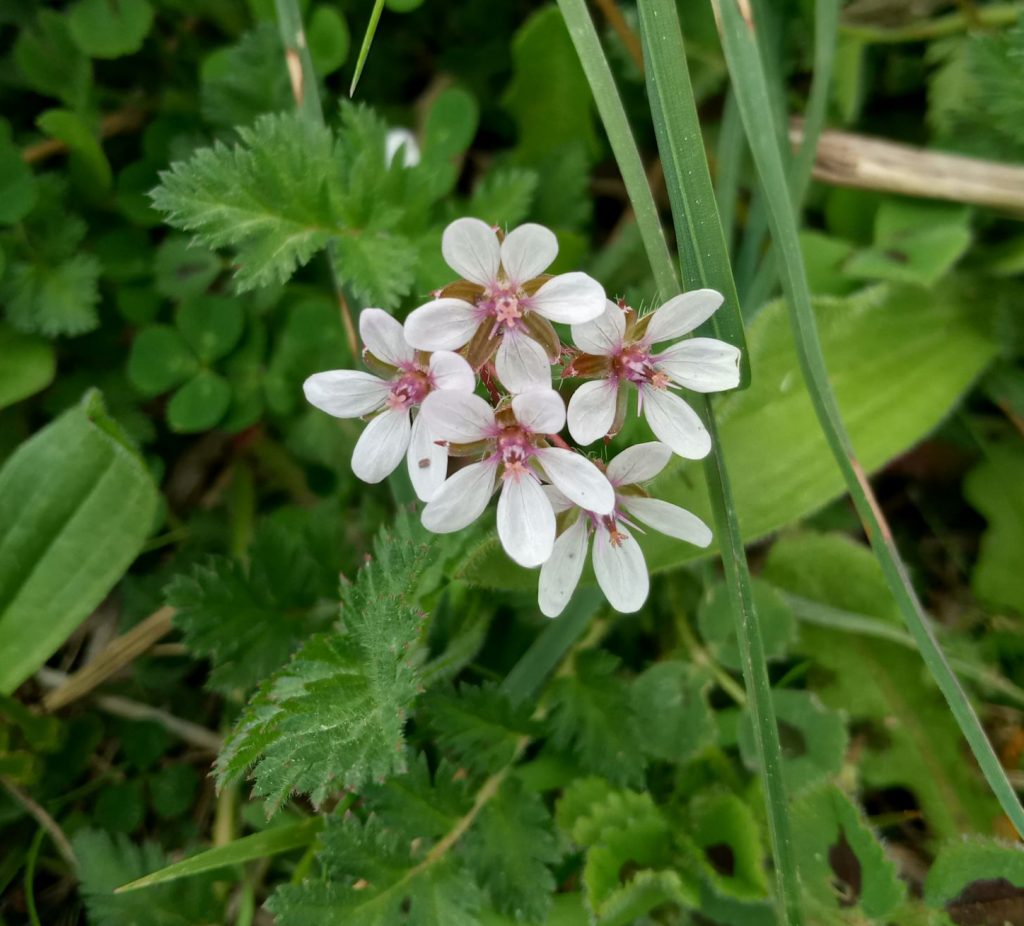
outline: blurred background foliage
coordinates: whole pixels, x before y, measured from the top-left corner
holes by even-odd
[[[636,225],[560,12],[542,2],[389,0],[353,104],[346,93],[371,4],[355,0],[300,3],[328,126],[297,118],[272,0],[78,0],[64,5],[0,0],[0,795],[0,923],[125,924],[269,923],[309,923],[772,923],[762,801],[726,600],[714,558],[655,536],[643,541],[655,578],[649,603],[638,616],[608,616],[585,591],[557,629],[537,613],[534,577],[504,560],[486,526],[456,537],[427,538],[397,515],[413,498],[402,474],[375,488],[356,482],[347,465],[359,423],[334,421],[304,404],[300,384],[310,372],[357,365],[350,320],[367,304],[403,315],[448,280],[438,246],[445,223],[467,214],[509,227],[534,220],[557,231],[560,269],[584,268],[636,307],[657,298]],[[1024,923],[1024,860],[901,624],[849,504],[800,379],[783,306],[765,284],[755,174],[730,121],[727,74],[710,3],[680,3],[691,70],[747,318],[753,385],[716,403],[756,587],[781,724],[808,923]],[[833,384],[863,465],[870,471],[918,589],[1014,783],[1024,787],[1024,314],[1024,245],[1019,200],[980,206],[814,182],[801,236]],[[925,150],[971,155],[992,173],[1024,160],[1024,7],[1013,3],[857,0],[843,7],[827,126],[910,146],[910,170]],[[798,116],[806,104],[812,62],[813,2],[754,4],[783,106]],[[637,50],[633,4],[603,0],[594,10],[660,205],[667,209]],[[333,752],[318,719],[337,711],[346,730],[375,695],[369,665],[402,679],[385,699],[395,716]],[[114,896],[114,888],[210,846],[235,851],[184,880]],[[706,516],[709,502],[697,469],[677,461],[654,491]],[[414,165],[384,155],[388,128],[413,131],[422,155]],[[521,656],[550,646],[554,679],[525,679]],[[313,672],[330,682],[357,666],[366,689],[307,686]],[[391,660],[360,637],[360,623],[390,633]],[[321,750],[300,770],[294,738],[306,736]],[[265,693],[291,684],[303,693],[284,710]],[[265,208],[267,222],[240,230],[237,214]],[[340,574],[347,643],[335,645]],[[217,794],[209,771],[226,736],[217,770],[229,784]],[[256,798],[237,779],[255,764]]]

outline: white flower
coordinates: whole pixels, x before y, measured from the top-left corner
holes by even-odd
[[[704,393],[735,388],[739,383],[739,349],[725,342],[709,338],[691,338],[653,355],[652,344],[681,338],[707,320],[723,302],[720,292],[703,288],[676,296],[651,314],[638,319],[633,312],[607,301],[603,314],[594,321],[572,326],[573,340],[584,353],[567,368],[564,375],[600,376],[576,389],[568,405],[568,428],[575,441],[585,446],[608,434],[620,422],[627,383],[639,390],[638,410],[643,413],[655,436],[681,457],[700,460],[711,451],[710,437],[694,409],[671,390],[673,384]]]
[[[402,167],[413,167],[420,163],[421,155],[416,138],[412,132],[405,128],[391,128],[385,135],[385,163],[390,166],[401,149],[402,155]]]
[[[649,580],[646,564],[641,548],[628,529],[636,520],[664,534],[704,547],[710,544],[713,534],[702,520],[679,506],[650,497],[637,485],[655,477],[670,460],[672,449],[657,441],[629,447],[611,460],[607,468],[607,477],[615,489],[615,505],[611,513],[596,513],[562,495],[557,487],[547,487],[548,495],[557,512],[569,512],[570,523],[555,541],[551,555],[541,568],[538,594],[540,610],[548,617],[555,617],[563,611],[578,583],[584,567],[590,537],[594,534],[593,565],[598,584],[613,608],[624,613],[636,612],[648,596]]]
[[[474,451],[484,458],[457,471],[439,488],[423,511],[423,525],[435,533],[453,532],[470,525],[485,510],[500,475],[502,484],[497,511],[497,529],[504,549],[513,560],[526,567],[541,565],[551,554],[556,532],[555,512],[540,483],[543,477],[558,487],[563,496],[592,511],[607,514],[612,511],[615,496],[610,482],[593,463],[575,451],[549,445],[544,436],[557,434],[565,424],[565,406],[560,396],[553,389],[545,388],[519,394],[497,412],[480,396],[457,392],[436,392],[428,396],[421,411],[434,435],[457,446],[452,449],[467,455]]]
[[[435,443],[421,414],[412,420],[411,410],[436,390],[469,393],[475,388],[475,375],[463,357],[448,351],[435,351],[428,359],[405,343],[402,324],[379,308],[367,308],[361,312],[359,320],[360,333],[365,346],[364,361],[388,377],[382,378],[362,371],[336,370],[313,374],[304,383],[304,394],[311,404],[339,418],[355,418],[380,412],[370,420],[355,446],[352,458],[352,470],[359,479],[376,484],[392,473],[405,455],[414,490],[421,500],[428,501],[446,477],[447,450]]]
[[[543,279],[542,275],[558,255],[557,239],[549,229],[532,223],[519,226],[500,241],[494,230],[480,219],[462,218],[448,225],[442,237],[442,253],[448,265],[466,281],[438,291],[436,298],[413,311],[405,322],[406,339],[412,346],[425,350],[458,350],[468,345],[467,354],[472,366],[479,368],[495,354],[497,376],[510,392],[517,393],[551,384],[550,366],[560,355],[560,342],[549,322],[580,324],[599,317],[606,301],[602,285],[584,273],[574,272]]]

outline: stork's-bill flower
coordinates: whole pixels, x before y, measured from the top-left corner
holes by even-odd
[[[361,312],[359,322],[360,334],[365,345],[363,356],[366,364],[382,373],[383,377],[356,370],[333,370],[310,375],[303,386],[306,399],[316,407],[338,418],[354,418],[373,415],[356,444],[352,457],[352,470],[360,480],[376,484],[393,472],[405,455],[413,488],[421,500],[428,501],[445,480],[447,465],[447,452],[428,430],[422,414],[413,417],[413,410],[435,391],[471,394],[477,379],[464,358],[450,351],[437,351],[427,356],[406,344],[401,323],[379,308],[367,308]]]
[[[497,510],[497,529],[502,545],[511,558],[525,567],[539,566],[551,555],[556,533],[555,511],[540,482],[545,479],[557,487],[562,496],[587,509],[607,515],[614,507],[614,492],[608,480],[590,460],[573,450],[552,446],[545,437],[559,433],[565,422],[565,406],[560,396],[549,387],[518,394],[496,411],[480,396],[459,392],[436,392],[427,397],[422,412],[432,433],[451,444],[452,455],[477,455],[482,458],[455,472],[435,493],[422,513],[423,526],[436,533],[456,532],[474,522],[485,510],[499,478],[502,484]]]
[[[535,224],[520,225],[500,240],[495,230],[479,219],[463,218],[448,225],[442,237],[442,253],[447,263],[463,280],[439,291],[438,297],[413,311],[405,322],[406,340],[421,350],[459,350],[468,346],[466,353],[472,367],[479,368],[493,356],[498,377],[510,392],[517,393],[551,385],[551,364],[560,357],[560,342],[550,322],[580,324],[598,318],[604,309],[605,297],[602,285],[584,273],[572,272],[550,277],[543,275],[558,254],[557,238],[548,228]]]
[[[563,611],[578,583],[584,567],[591,535],[594,539],[592,558],[594,570],[599,586],[612,607],[623,613],[634,613],[645,603],[649,589],[649,578],[643,553],[632,532],[640,522],[657,531],[705,548],[712,540],[712,532],[701,519],[681,507],[649,496],[639,485],[654,478],[670,460],[672,450],[660,442],[651,442],[628,447],[609,462],[606,474],[615,491],[615,503],[612,512],[602,514],[589,510],[563,495],[556,486],[547,488],[547,494],[565,527],[555,542],[550,556],[541,567],[538,596],[540,609],[547,617],[555,617]]]
[[[566,376],[579,375],[593,378],[576,389],[568,405],[569,434],[584,446],[618,429],[625,410],[626,391],[631,384],[639,391],[638,407],[657,438],[681,457],[700,460],[711,451],[710,436],[695,411],[671,389],[680,386],[705,394],[734,388],[739,384],[739,349],[725,342],[707,337],[687,339],[654,354],[652,345],[681,338],[707,320],[722,304],[723,296],[715,290],[701,289],[678,295],[648,315],[639,319],[633,311],[606,300],[604,313],[592,322],[572,325],[573,341],[582,352],[565,371]]]

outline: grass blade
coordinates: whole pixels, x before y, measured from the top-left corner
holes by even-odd
[[[743,668],[764,774],[766,799],[775,864],[779,877],[784,924],[799,923],[797,884],[781,770],[781,755],[760,631],[753,605],[748,568],[733,503],[725,464],[720,452],[714,418],[708,401],[701,395],[694,403],[712,437],[714,449],[703,465],[713,505],[715,526],[723,548],[723,562],[743,657]],[[559,0],[559,5],[590,84],[635,212],[656,281],[663,296],[674,292],[677,284],[674,264],[666,244],[640,158],[613,79],[584,0]],[[708,191],[704,210],[714,212],[714,196]],[[682,267],[690,283],[697,282],[693,267]],[[724,250],[724,236],[719,225],[714,242]],[[702,152],[699,130],[694,139]]]
[[[687,287],[710,286],[719,289],[738,311],[738,301],[724,237],[713,194],[695,102],[686,63],[685,46],[675,0],[642,0],[639,5],[641,35],[645,53],[648,95],[680,242],[680,264]],[[780,921],[787,924],[801,923],[799,880],[791,841],[785,785],[782,778],[781,751],[759,623],[752,599],[749,573],[723,455],[720,450],[705,460],[705,471],[723,556],[723,564],[737,629],[740,654],[763,778],[769,827],[774,856]],[[717,430],[706,399],[703,409],[715,448],[719,447]]]
[[[348,95],[353,96],[367,59],[384,6],[384,0],[375,0],[374,5],[360,49]]]
[[[318,86],[315,73],[304,32],[301,14],[295,0],[275,0],[277,21],[285,52],[286,62],[296,107],[306,118],[321,122],[323,118]]]
[[[730,91],[726,97],[716,149],[716,161],[715,194],[723,230],[723,236],[731,253],[734,240],[741,174],[746,160],[746,149],[742,126],[734,95]]]
[[[822,353],[781,154],[774,142],[774,128],[765,122],[772,118],[758,44],[750,25],[745,21],[736,0],[714,0],[718,9],[726,58],[752,155],[766,196],[767,209],[802,372],[823,431],[842,472],[856,508],[902,616],[928,668],[947,701],[990,786],[1016,830],[1024,836],[1024,811],[967,697],[950,666],[918,601],[889,529],[864,472],[855,455],[830,385]]]
[[[146,888],[225,867],[263,858],[312,844],[323,827],[323,817],[312,817],[297,823],[282,825],[249,835],[182,860],[117,888],[114,893],[123,893]]]

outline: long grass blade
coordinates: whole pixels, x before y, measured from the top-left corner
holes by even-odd
[[[797,883],[781,772],[781,753],[759,627],[752,599],[749,572],[711,406],[703,396],[694,403],[712,436],[714,450],[705,462],[704,469],[713,508],[715,526],[723,552],[723,563],[743,656],[743,670],[764,773],[766,800],[775,865],[780,885],[781,923],[799,924]],[[616,87],[584,0],[557,0],[593,92],[637,218],[655,279],[664,297],[677,289],[675,268],[663,234],[640,158]],[[693,264],[682,267],[688,283],[701,285]],[[714,195],[707,192],[704,209],[715,212]],[[714,237],[717,246],[725,247],[720,225]],[[702,152],[702,141],[698,131],[692,140]]]
[[[376,0],[363,38],[352,79],[349,92],[350,97],[353,96],[362,73],[379,23],[384,6],[384,0]]]
[[[1024,811],[967,697],[950,666],[921,607],[863,469],[858,462],[829,382],[817,329],[782,157],[775,142],[768,94],[756,35],[743,16],[736,0],[713,0],[719,12],[726,58],[752,155],[766,196],[768,215],[802,372],[823,431],[842,472],[856,508],[909,631],[933,677],[945,697],[986,778],[1006,814],[1018,832],[1024,836]]]
[[[737,215],[741,175],[746,159],[746,148],[742,125],[734,94],[729,92],[726,97],[716,150],[715,193],[722,225],[725,242],[731,253],[734,244],[735,222]]]

